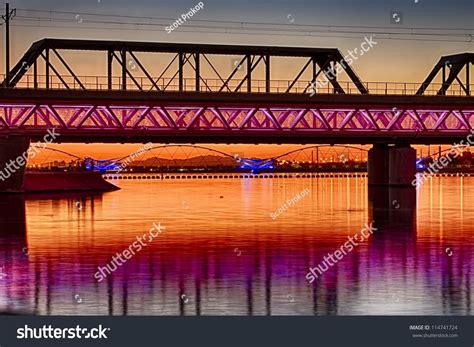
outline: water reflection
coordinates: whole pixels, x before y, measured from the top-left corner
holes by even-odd
[[[367,188],[366,178],[332,178],[295,179],[215,180],[212,185],[199,181],[167,182],[123,182],[121,191],[99,195],[36,196],[25,199],[20,196],[0,196],[0,265],[7,276],[0,280],[0,310],[35,314],[152,315],[341,315],[392,314],[471,314],[472,286],[473,279],[471,268],[474,252],[474,207],[466,201],[474,192],[474,181],[463,178],[438,178],[426,183],[418,194],[414,190]],[[310,286],[304,275],[310,266],[315,267],[328,252],[334,252],[352,235],[360,231],[364,224],[373,220],[378,230],[370,239],[357,247]],[[100,284],[92,277],[99,266],[105,266],[114,254],[123,250],[159,220],[167,230]],[[306,187],[312,192],[274,220],[269,215]],[[183,200],[188,201],[186,210],[182,205]]]

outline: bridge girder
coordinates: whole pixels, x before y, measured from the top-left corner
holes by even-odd
[[[302,48],[258,46],[193,44],[82,40],[44,39],[34,43],[10,72],[10,78],[2,83],[2,87],[16,87],[27,74],[28,70],[33,69],[32,82],[33,88],[52,89],[51,80],[53,75],[65,89],[87,89],[87,83],[81,79],[61,51],[100,52],[106,52],[106,60],[102,66],[106,67],[106,90],[120,89],[125,90],[130,88],[142,91],[152,90],[159,91],[191,91],[206,92],[210,91],[245,92],[257,91],[253,85],[255,72],[261,66],[264,70],[264,86],[259,86],[258,91],[272,92],[277,81],[271,79],[273,57],[287,58],[289,64],[296,64],[290,59],[305,58],[305,63],[297,67],[299,72],[287,86],[286,92],[290,92],[298,83],[305,85],[304,93],[311,84],[324,75],[328,82],[333,88],[333,93],[346,93],[333,72],[339,70],[345,72],[355,88],[362,94],[367,94],[367,89],[337,48]],[[154,53],[159,55],[157,59],[166,59],[170,63],[157,73],[152,73],[140,59],[137,53]],[[238,56],[242,60],[233,66],[229,75],[222,67],[211,61],[210,56],[227,56],[229,55]],[[205,67],[215,75],[218,85],[210,86],[204,71]],[[43,80],[38,73],[38,64],[41,60],[44,64],[45,72]],[[113,68],[115,62],[119,64],[120,74],[114,75]],[[246,69],[244,76],[237,77],[240,69],[245,63]],[[310,79],[303,79],[304,72],[312,74]],[[61,69],[67,71],[69,79],[60,73]],[[172,54],[171,60],[166,54]],[[138,72],[143,78],[138,79]],[[118,78],[120,83],[113,83]]]
[[[175,106],[167,104],[161,104],[137,106],[123,106],[111,104],[103,104],[63,105],[55,103],[25,103],[21,104],[3,103],[0,106],[0,136],[40,138],[48,129],[55,128],[60,142],[137,142],[154,141],[162,143],[358,143],[394,143],[398,142],[421,143],[451,143],[472,134],[474,126],[474,107],[461,109],[456,107],[419,108],[407,107],[398,109],[377,107],[324,107],[320,106],[294,107],[265,106],[255,107],[216,105],[212,106]]]
[[[438,75],[441,75],[442,83],[436,95],[446,95],[447,90],[451,87],[456,80],[459,84],[467,97],[471,95],[470,74],[471,74],[470,65],[474,63],[474,53],[464,53],[462,54],[450,55],[441,57],[438,62],[429,74],[416,93],[418,95],[423,95],[426,90],[433,82]],[[465,73],[464,82],[460,79],[463,68]]]

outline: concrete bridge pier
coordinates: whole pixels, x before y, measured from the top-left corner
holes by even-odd
[[[368,163],[367,167],[368,171],[368,185],[388,185],[389,179],[389,149],[388,145],[384,144],[374,144],[372,148],[368,151]]]
[[[0,236],[8,236],[12,239],[5,243],[11,246],[16,248],[16,244],[18,244],[18,249],[22,249],[26,244],[26,223],[25,200],[25,196],[22,194],[6,194],[0,197]]]
[[[376,144],[369,150],[368,157],[368,184],[374,186],[410,186],[412,181],[415,179],[416,169],[416,150],[408,145],[402,144],[398,144],[394,146],[389,146],[385,144]]]
[[[416,190],[412,183],[415,178],[416,170],[416,150],[405,144],[398,144],[393,146],[383,145],[376,145],[369,151],[368,158],[368,182],[369,222],[373,221],[376,227],[381,231],[400,232],[404,230],[411,234],[415,230],[416,220]]]
[[[369,205],[368,222],[373,221],[377,227],[388,229],[395,226],[406,226],[410,227],[416,223],[416,189],[410,186],[368,186],[368,201]]]
[[[416,150],[408,145],[396,145],[398,146],[391,147],[389,151],[389,185],[394,186],[410,186],[412,182],[415,178],[416,172]]]
[[[23,137],[10,137],[0,139],[0,193],[18,193],[22,192],[24,174],[28,157],[28,151],[31,139]]]

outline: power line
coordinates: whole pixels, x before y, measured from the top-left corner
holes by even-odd
[[[275,28],[271,31],[291,32],[301,33],[305,32],[310,33],[329,33],[354,34],[377,35],[386,35],[384,34],[397,35],[422,36],[445,36],[447,37],[472,36],[472,34],[458,34],[426,33],[400,33],[394,32],[372,31],[350,31],[340,30],[336,31],[318,30],[292,30]],[[238,28],[201,25],[195,25],[190,23],[186,26],[189,28],[216,29],[245,30],[262,30],[262,28],[252,27]],[[164,24],[159,23],[151,24],[145,24],[118,22],[109,22],[89,20],[86,23],[95,24],[108,24],[138,26],[167,26]],[[32,17],[18,16],[18,19],[25,21],[37,20],[41,21],[43,19]],[[59,19],[55,19],[47,22],[62,23],[70,23],[72,20]]]
[[[291,34],[285,33],[280,33],[262,32],[261,30],[253,32],[233,32],[228,29],[219,31],[193,30],[187,30],[183,28],[178,32],[195,33],[220,34],[237,35],[248,35],[277,36],[300,37],[344,38],[351,39],[360,38],[360,36],[330,35],[312,35],[311,32],[300,32],[300,34],[295,33]],[[435,42],[466,43],[473,43],[473,35],[469,35],[465,40],[441,39],[417,38],[396,37],[397,33],[385,33],[386,37],[377,37],[378,39],[382,39],[404,41]],[[103,27],[83,26],[46,25],[15,24],[13,26],[17,27],[29,27],[52,28],[78,29],[89,30],[103,30]],[[139,30],[135,29],[116,27],[112,27],[107,29],[121,31],[128,31]],[[151,29],[141,29],[142,31],[159,32],[163,32],[163,30]]]
[[[266,23],[208,20],[194,20],[187,23],[187,28],[195,28],[191,30],[180,28],[180,32],[190,32],[241,35],[284,36],[309,36],[343,38],[357,38],[361,36],[346,36],[350,35],[376,35],[380,39],[415,41],[448,42],[468,43],[473,42],[474,29],[452,28],[441,29],[424,27],[412,28],[402,28],[367,26],[321,25],[314,25],[278,23]],[[41,13],[47,13],[50,17],[30,16],[18,16],[18,21],[37,21],[37,25],[25,24],[18,24],[14,26],[54,28],[89,29],[97,30],[104,29],[103,27],[79,25],[46,25],[42,23],[70,23],[72,19],[52,17],[53,14],[73,15],[81,21],[77,23],[102,24],[113,30],[139,30],[157,32],[162,31],[151,28],[156,27],[166,27],[175,18],[134,16],[128,15],[102,14],[84,12],[54,11],[31,9],[17,9],[21,11]],[[85,20],[81,16],[143,19],[149,22],[126,22],[115,20]],[[439,32],[418,32],[416,31],[449,31],[451,33]],[[217,25],[209,25],[213,23],[225,23],[227,26]],[[442,37],[450,39],[432,39],[428,37]],[[152,20],[167,21],[166,23],[159,22],[152,22]],[[473,31],[473,33],[459,32],[455,31]],[[109,27],[116,24],[122,27]],[[238,26],[228,26],[230,23]],[[196,29],[207,29],[205,31]],[[127,26],[132,28],[122,28]]]
[[[4,20],[5,28],[5,68],[6,72],[5,77],[5,86],[9,88],[10,82],[10,22],[12,18],[16,16],[16,9],[10,10],[8,1],[5,5],[5,14],[0,17]]]
[[[384,34],[397,35],[422,36],[438,36],[455,37],[466,36],[466,34],[445,33],[402,33],[394,32],[372,31],[350,31],[340,30],[336,31],[318,30],[292,30],[273,28],[272,31],[304,33],[331,33],[354,34],[359,34],[386,35]],[[94,24],[108,24],[138,26],[166,26],[166,24],[158,23],[151,24],[137,23],[128,23],[113,21],[100,21],[88,20],[87,23]],[[261,28],[255,27],[236,28],[228,27],[222,27],[202,25],[195,25],[190,23],[186,26],[189,28],[218,29],[243,30],[261,30]],[[35,20],[42,21],[43,18],[19,16],[17,18],[21,20]],[[47,20],[47,22],[70,23],[72,20],[60,19],[56,19],[52,20]],[[467,36],[471,36],[474,34],[467,34]]]
[[[252,22],[239,21],[209,20],[193,19],[192,22],[222,23],[227,24],[250,25],[272,25],[294,27],[325,27],[329,29],[333,28],[378,29],[394,29],[393,27],[379,26],[362,26],[340,25],[309,24],[287,23]],[[33,12],[38,12],[52,14],[58,14],[79,15],[103,17],[126,18],[153,20],[158,20],[175,21],[177,18],[165,17],[139,16],[112,14],[93,13],[87,12],[55,11],[32,9],[24,9],[18,8],[18,10]],[[395,30],[441,30],[474,31],[474,28],[443,28],[421,27],[405,27],[407,28],[400,27]],[[133,24],[141,24],[139,23],[130,23]]]

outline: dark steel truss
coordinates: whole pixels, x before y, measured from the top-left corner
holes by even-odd
[[[470,65],[474,63],[474,53],[465,53],[461,54],[447,56],[443,56],[435,66],[417,91],[416,95],[423,95],[426,90],[438,75],[441,74],[442,83],[440,88],[437,93],[437,95],[445,95],[450,86],[456,81],[461,87],[467,96],[471,96],[470,83]],[[461,75],[463,68],[465,73],[464,82],[461,78]]]
[[[333,92],[343,94],[347,92],[338,81],[335,73],[330,73],[338,70],[344,71],[353,84],[353,88],[363,94],[368,94],[367,89],[346,61],[338,49],[245,46],[225,45],[157,43],[80,40],[44,39],[34,43],[8,74],[8,80],[3,80],[2,87],[15,87],[27,77],[32,77],[32,88],[52,89],[51,81],[53,77],[64,89],[93,89],[79,75],[65,56],[64,51],[80,51],[82,55],[93,51],[106,53],[103,66],[106,67],[106,90],[129,89],[144,91],[150,90],[157,91],[230,92],[274,92],[276,80],[271,78],[274,69],[273,58],[286,58],[289,66],[296,67],[298,72],[284,89],[276,89],[280,92],[292,92],[299,85],[298,92],[306,92],[312,82],[325,77]],[[155,53],[154,59],[170,61],[158,74],[150,72],[150,68],[139,58],[138,53]],[[240,61],[232,67],[230,73],[213,62],[211,56],[239,56]],[[257,90],[255,74],[259,68],[263,78],[257,81],[262,83]],[[218,85],[209,86],[208,79],[211,72]],[[40,61],[44,72],[38,70]],[[119,68],[116,72],[113,67],[118,64]],[[130,67],[129,61],[133,61],[133,68]],[[306,88],[301,89],[302,84],[307,84]],[[246,71],[238,71],[244,66]],[[295,57],[304,59],[296,61]],[[118,79],[121,83],[113,83]]]

